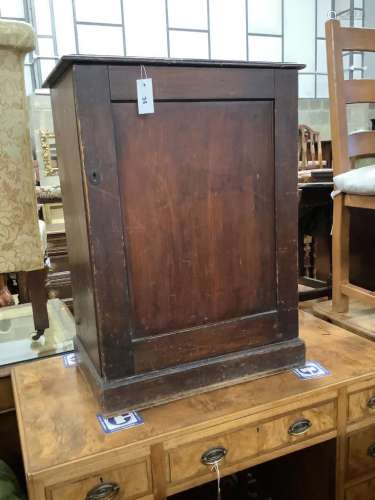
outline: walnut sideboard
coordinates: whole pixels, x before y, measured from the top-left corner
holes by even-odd
[[[235,382],[245,377],[278,371],[304,362],[304,343],[298,337],[297,292],[297,74],[302,65],[290,64],[67,56],[62,58],[49,77],[62,191],[77,331],[77,343],[83,369],[105,411],[110,412],[159,404],[216,386]],[[153,83],[155,110],[154,114],[138,115],[136,86],[145,66]]]
[[[375,351],[373,343],[301,311],[300,330],[307,347],[307,359],[320,362],[331,374],[320,379],[302,380],[290,371],[212,391],[140,411],[145,424],[110,434],[104,434],[95,416],[100,410],[88,384],[76,368],[65,368],[61,356],[15,367],[12,376],[14,394],[30,500],[87,500],[89,491],[105,482],[119,486],[118,500],[161,500],[172,494],[212,480],[213,472],[200,462],[202,453],[220,445],[228,450],[221,467],[222,474],[226,475],[315,444],[337,438],[337,500],[369,500],[375,497]]]

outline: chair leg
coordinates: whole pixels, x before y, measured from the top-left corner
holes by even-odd
[[[350,220],[349,209],[344,204],[344,195],[341,194],[335,197],[333,205],[333,226],[332,249],[332,308],[334,312],[347,312],[349,307],[349,302],[348,297],[342,294],[341,289],[341,283],[349,283],[349,236]]]
[[[39,337],[43,335],[45,330],[49,327],[49,322],[47,306],[47,294],[45,281],[47,272],[45,268],[38,270],[28,272],[28,286],[31,300],[34,323],[36,334],[32,338],[37,341]]]

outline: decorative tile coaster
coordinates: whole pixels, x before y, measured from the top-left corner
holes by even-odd
[[[297,377],[301,379],[311,379],[322,378],[332,374],[332,373],[322,366],[319,362],[315,361],[306,361],[305,365],[299,367],[292,370]]]
[[[78,355],[76,352],[73,352],[63,355],[63,362],[65,367],[68,368],[75,366],[78,364]]]
[[[99,414],[97,418],[102,428],[105,433],[112,433],[124,429],[136,426],[144,423],[143,418],[136,412],[129,412],[124,414],[112,417],[105,417]]]

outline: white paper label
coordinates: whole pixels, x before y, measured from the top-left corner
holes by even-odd
[[[154,113],[154,102],[153,95],[152,78],[148,78],[144,79],[137,79],[137,89],[138,111],[139,114],[149,114]]]
[[[300,367],[296,368],[292,370],[297,377],[301,379],[306,379],[306,380],[325,377],[332,373],[324,367],[317,361],[306,361],[304,365]]]
[[[133,411],[128,413],[112,417],[105,417],[102,415],[97,415],[97,418],[102,428],[105,433],[110,433],[118,431],[124,429],[136,426],[144,423],[143,419],[137,412]]]

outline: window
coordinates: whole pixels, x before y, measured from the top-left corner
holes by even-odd
[[[363,26],[364,12],[363,0],[33,0],[0,0],[0,18],[31,21],[37,34],[37,46],[33,55],[24,63],[28,90],[39,87],[60,56],[71,53],[130,56],[263,61],[305,63],[306,67],[300,74],[300,97],[326,97],[328,93],[324,24],[329,10],[335,10],[342,24],[349,26]],[[345,74],[347,78],[363,78],[363,54],[344,55]]]

